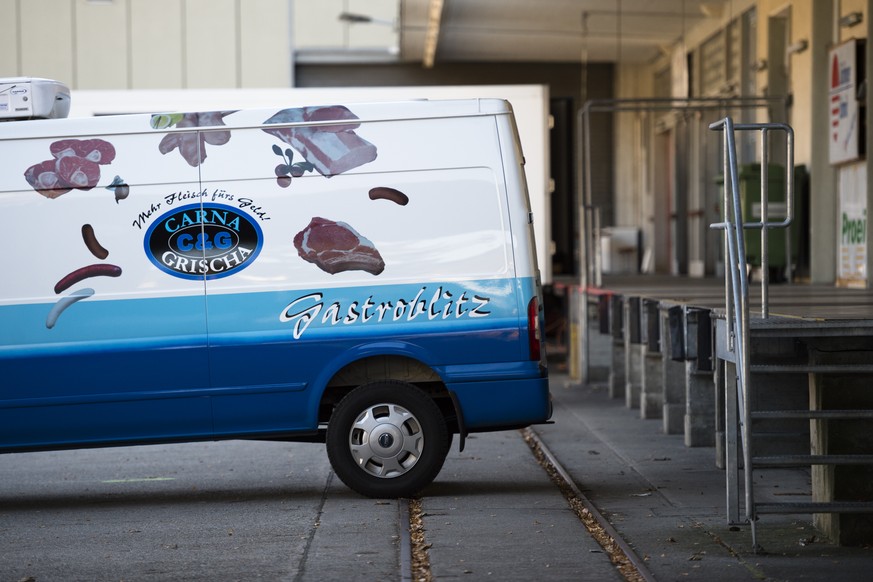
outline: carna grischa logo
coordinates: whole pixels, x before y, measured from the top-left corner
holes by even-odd
[[[161,215],[149,228],[145,234],[144,245],[147,256],[159,269],[171,275],[185,279],[215,279],[228,276],[240,271],[253,262],[261,250],[263,237],[260,227],[248,216],[231,207],[210,203],[186,205]]]

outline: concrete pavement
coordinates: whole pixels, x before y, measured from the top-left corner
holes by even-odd
[[[534,427],[537,433],[567,470],[582,491],[635,549],[657,580],[705,579],[709,582],[717,580],[823,580],[836,576],[841,580],[869,580],[873,556],[872,548],[839,547],[824,541],[811,525],[811,516],[764,515],[758,522],[758,541],[765,551],[753,554],[749,526],[728,526],[725,516],[725,472],[716,468],[714,448],[685,448],[683,435],[663,435],[661,420],[640,420],[639,411],[626,408],[623,400],[610,399],[606,385],[583,386],[571,384],[566,376],[553,374],[550,387],[555,401],[554,424]],[[756,471],[758,496],[777,498],[795,495],[810,489],[808,472],[780,470]],[[568,540],[566,551],[577,551]]]

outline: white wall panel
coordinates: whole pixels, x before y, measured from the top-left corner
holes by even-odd
[[[128,62],[129,48],[127,18],[128,3],[124,1],[117,1],[109,3],[92,3],[85,0],[76,0],[74,23],[75,27],[77,86],[95,89],[106,89],[122,87],[128,87]]]
[[[186,60],[186,88],[196,88],[239,87],[238,68],[238,55],[237,0],[185,0],[185,20],[184,41]]]
[[[344,0],[293,0],[294,42],[297,48],[303,49],[320,48],[337,48],[346,46],[345,29],[347,25],[340,22],[337,18],[340,13],[344,11]]]
[[[291,40],[289,32],[290,17],[288,0],[244,0],[240,16],[240,28],[241,86],[246,88],[269,87],[289,87],[291,83]]]
[[[20,2],[21,18],[21,75],[26,76],[50,78],[66,83],[72,88],[78,88],[74,63],[73,22],[73,14],[74,0],[29,0]]]
[[[18,19],[17,4],[16,0],[0,0],[0,77],[4,77],[20,76],[22,72],[18,70],[18,52],[17,48],[18,38]]]
[[[131,30],[131,88],[141,89],[184,88],[184,57],[182,41],[183,13],[182,0],[130,0]]]
[[[291,0],[114,0],[102,2],[83,0],[0,0],[0,76],[40,76],[59,80],[77,89],[117,89],[287,87],[291,84]],[[325,14],[323,3],[307,2],[310,14]],[[337,11],[329,13],[338,30],[343,30],[336,20]]]

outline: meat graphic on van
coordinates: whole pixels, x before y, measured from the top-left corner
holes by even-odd
[[[225,145],[231,138],[231,132],[215,131],[167,133],[159,144],[159,152],[164,155],[178,148],[179,152],[190,166],[196,167],[203,163],[207,157],[206,144],[217,146]],[[224,125],[223,119],[236,111],[212,111],[180,114],[156,114],[151,117],[151,126],[155,129],[165,129],[174,126],[178,128],[197,127],[211,127]]]
[[[301,258],[316,265],[322,270],[331,274],[352,270],[361,270],[377,276],[385,269],[385,263],[379,252],[371,241],[361,235],[347,223],[334,221],[320,217],[314,217],[307,226],[294,237],[294,244]]]
[[[96,186],[101,176],[100,165],[109,165],[117,155],[114,146],[104,139],[64,139],[52,143],[49,149],[53,158],[28,167],[24,174],[26,180],[36,191],[48,198],[53,199],[74,189],[89,190]]]
[[[74,189],[90,192],[101,180],[101,165],[108,165],[116,158],[116,150],[112,143],[101,138],[85,139],[70,138],[54,141],[48,146],[53,159],[29,166],[23,176],[33,189],[47,198],[54,199]],[[54,294],[60,294],[76,284],[93,277],[119,277],[122,273],[121,267],[112,264],[96,263],[77,268],[63,276],[54,286]],[[45,322],[46,329],[53,329],[62,313],[75,303],[95,294],[92,288],[84,288],[62,297],[49,309]],[[99,259],[105,259],[109,253],[97,240],[92,225],[87,223],[82,226],[82,236],[88,250]],[[116,188],[116,202],[120,199]]]
[[[120,277],[122,273],[122,267],[107,263],[95,263],[78,268],[70,272],[59,280],[54,287],[55,294],[60,294],[81,282],[96,277]],[[62,297],[52,306],[47,315],[45,325],[48,330],[54,328],[61,314],[74,304],[95,294],[94,288],[82,288],[74,291]],[[92,225],[85,223],[81,229],[82,239],[88,251],[98,259],[103,260],[108,258],[109,252],[99,241]]]
[[[279,124],[308,122],[314,125],[297,127],[263,128],[265,132],[274,135],[297,150],[322,175],[328,178],[373,161],[377,156],[376,146],[358,136],[354,130],[360,127],[359,118],[345,106],[329,106],[283,109],[263,122],[265,124]]]

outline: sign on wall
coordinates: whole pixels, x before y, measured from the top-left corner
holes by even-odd
[[[859,159],[863,153],[862,128],[861,114],[856,96],[860,80],[859,75],[863,75],[863,68],[860,56],[861,42],[853,39],[833,48],[829,53],[830,68],[829,85],[830,132],[829,141],[829,160],[831,164],[839,164]]]
[[[867,275],[867,257],[868,251],[866,234],[867,224],[867,171],[865,162],[843,166],[839,171],[839,201],[837,233],[839,237],[838,248],[837,278],[839,286],[866,287]]]

